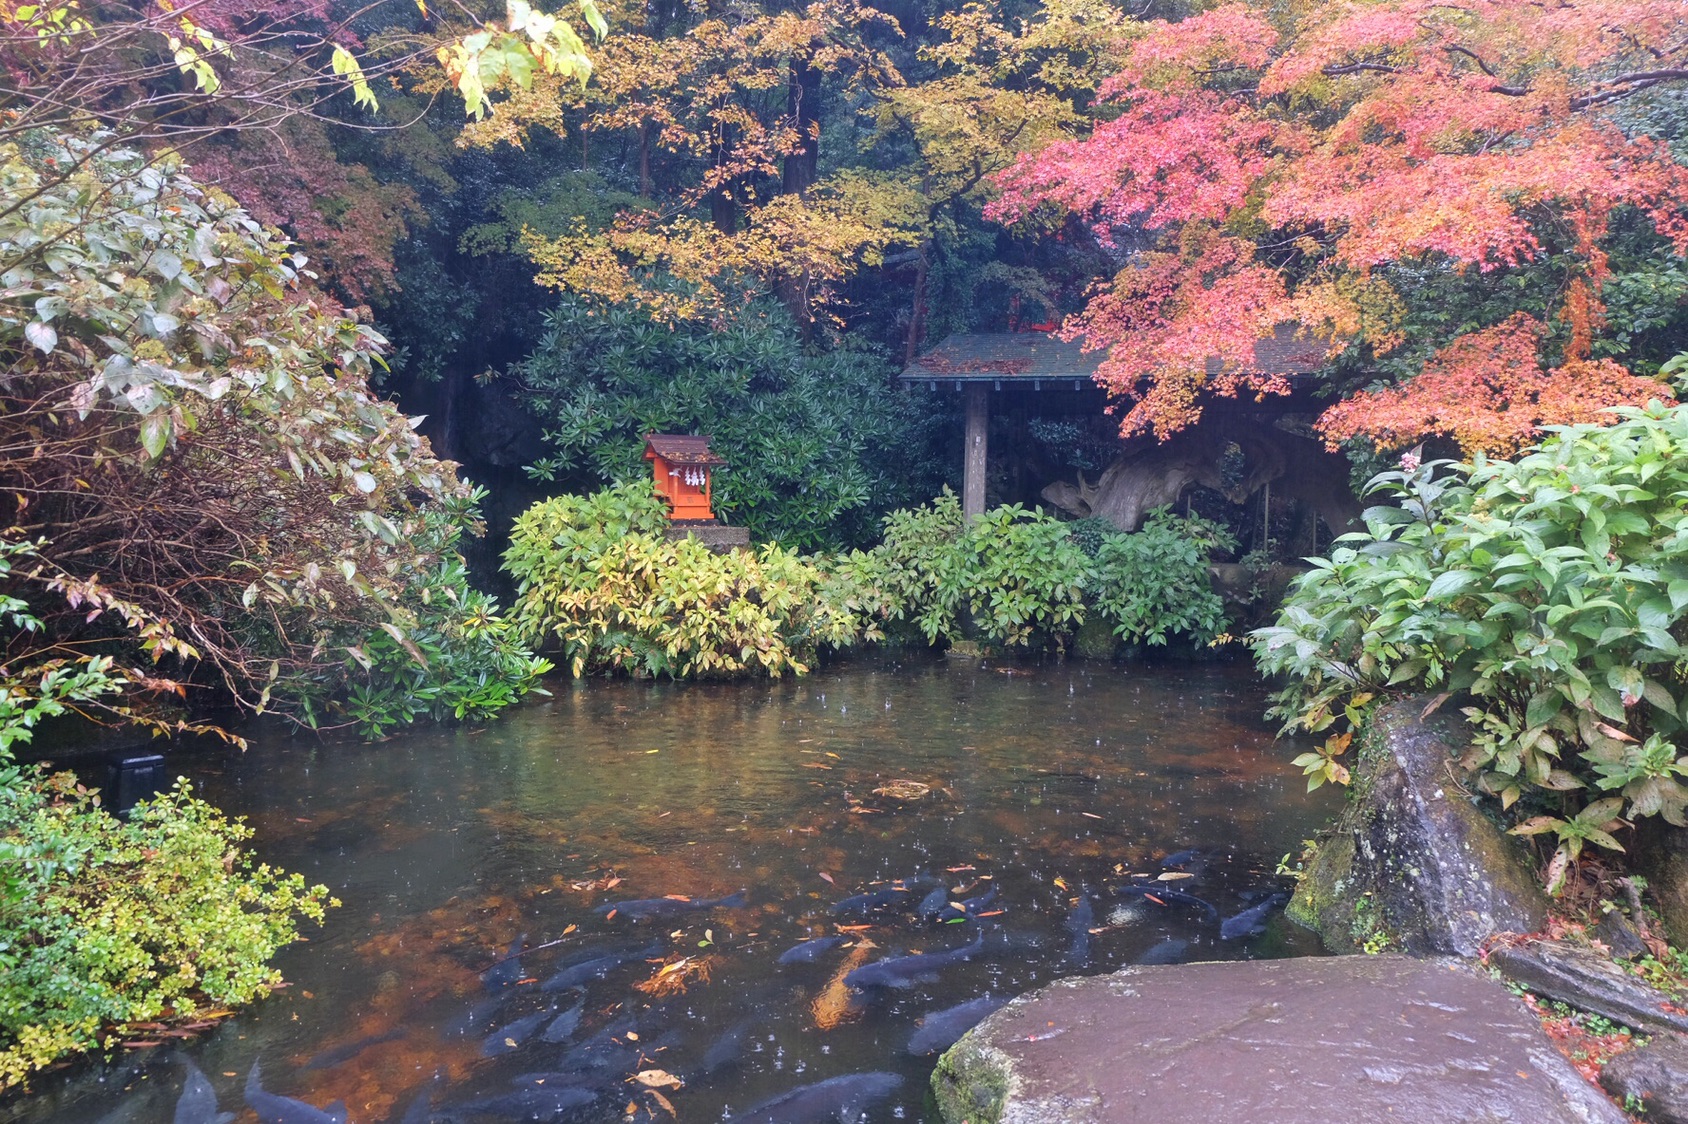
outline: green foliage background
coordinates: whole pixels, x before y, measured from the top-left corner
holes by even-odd
[[[943,472],[930,447],[933,408],[924,393],[893,390],[891,369],[874,351],[845,346],[826,351],[805,347],[787,313],[766,301],[728,323],[664,325],[631,308],[601,309],[567,297],[546,319],[546,331],[532,355],[515,369],[527,407],[544,422],[553,453],[530,470],[538,476],[586,487],[649,477],[641,436],[649,432],[705,435],[730,465],[713,476],[716,513],[727,522],[749,527],[753,538],[804,551],[871,543],[885,513],[935,491]]]

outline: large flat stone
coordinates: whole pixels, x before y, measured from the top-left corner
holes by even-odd
[[[1207,1120],[1294,1124],[1395,1120],[1417,1124],[1516,1122],[1531,1124],[1622,1124],[1627,1118],[1556,1051],[1535,1020],[1506,988],[1456,961],[1359,956],[1129,968],[1108,976],[1064,980],[1010,1003],[968,1034],[942,1060],[932,1080],[946,1121],[955,1124],[1114,1124]]]

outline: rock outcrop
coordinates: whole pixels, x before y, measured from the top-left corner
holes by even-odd
[[[1668,994],[1619,968],[1610,958],[1584,947],[1558,940],[1538,939],[1498,945],[1490,950],[1487,964],[1506,978],[1534,993],[1648,1032],[1667,1031],[1688,1032],[1688,1015]]]
[[[1657,906],[1667,937],[1677,947],[1688,947],[1688,830],[1672,826],[1653,816],[1637,825],[1637,841],[1632,849],[1636,868],[1647,880],[1649,893]]]
[[[1425,702],[1411,700],[1382,709],[1367,732],[1345,811],[1328,837],[1323,839],[1289,909],[1291,918],[1318,931],[1334,952],[1383,946],[1419,954],[1476,955],[1496,933],[1534,931],[1545,922],[1548,904],[1521,846],[1491,821],[1462,787],[1455,760],[1463,726],[1454,718],[1421,719]]]
[[[1627,1118],[1556,1051],[1533,1017],[1505,987],[1457,962],[1384,955],[1127,968],[1113,975],[1063,980],[1013,1002],[970,1032],[941,1061],[932,1083],[947,1124],[1164,1124],[1168,1121],[1253,1121],[1290,1124],[1396,1120],[1427,1124],[1515,1121],[1531,1124],[1622,1124]]]
[[[1600,1079],[1602,1086],[1622,1103],[1636,1106],[1645,1112],[1645,1120],[1659,1124],[1688,1124],[1688,1039],[1680,1035],[1658,1035],[1645,1045],[1626,1051],[1603,1068]]]

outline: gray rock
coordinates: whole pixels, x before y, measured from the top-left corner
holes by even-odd
[[[1647,879],[1648,889],[1658,908],[1668,939],[1678,947],[1688,947],[1688,830],[1671,826],[1653,816],[1637,822],[1636,841],[1632,849],[1634,867]]]
[[[1688,1040],[1679,1035],[1665,1034],[1654,1037],[1648,1044],[1623,1053],[1605,1066],[1600,1077],[1601,1084],[1617,1099],[1627,1104],[1638,1103],[1645,1108],[1645,1120],[1668,1124],[1688,1124]]]
[[[1592,936],[1606,946],[1616,958],[1628,960],[1636,958],[1649,951],[1633,923],[1622,913],[1615,910],[1602,916],[1593,929]]]
[[[1346,809],[1328,838],[1323,839],[1288,911],[1292,919],[1317,930],[1334,951],[1356,951],[1377,935],[1390,947],[1418,954],[1476,955],[1496,933],[1536,931],[1545,921],[1548,903],[1520,844],[1496,826],[1459,786],[1455,748],[1465,729],[1456,716],[1421,722],[1424,700],[1408,700],[1382,709],[1364,738]]]
[[[932,1083],[947,1124],[1163,1124],[1168,1121],[1243,1121],[1302,1124],[1395,1120],[1424,1124],[1621,1124],[1627,1119],[1556,1051],[1533,1016],[1504,987],[1457,962],[1387,955],[1126,968],[1114,975],[1063,980],[1011,1003],[972,1031],[942,1058]]]
[[[1488,967],[1535,993],[1640,1029],[1688,1031],[1688,1018],[1666,993],[1621,970],[1607,958],[1585,948],[1557,940],[1533,940],[1511,945],[1499,945],[1489,950]]]

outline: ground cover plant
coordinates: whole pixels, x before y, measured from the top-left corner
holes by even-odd
[[[0,593],[7,656],[0,665],[0,1091],[23,1081],[32,1072],[70,1053],[111,1046],[138,1023],[202,1024],[208,1013],[266,995],[281,979],[268,964],[275,951],[296,939],[301,919],[320,921],[331,900],[326,889],[254,861],[242,846],[252,832],[196,798],[185,781],[119,821],[72,775],[16,764],[16,753],[31,743],[42,723],[69,715],[107,722],[134,722],[158,728],[124,702],[127,690],[147,672],[65,644],[44,649],[15,644],[18,636],[44,630],[24,599]],[[166,650],[180,642],[133,606],[92,603],[50,581],[50,593],[79,600],[84,612],[124,615]],[[34,544],[0,543],[0,575],[12,577],[39,559]]]
[[[1628,822],[1655,815],[1680,826],[1688,819],[1688,758],[1681,752],[1688,723],[1688,681],[1682,637],[1688,606],[1688,521],[1679,502],[1688,487],[1688,408],[1657,403],[1614,411],[1610,424],[1565,426],[1517,460],[1425,463],[1411,453],[1372,487],[1387,502],[1366,510],[1365,530],[1347,535],[1294,586],[1276,624],[1250,637],[1262,671],[1285,677],[1274,711],[1292,728],[1331,733],[1321,750],[1298,759],[1315,784],[1347,778],[1341,759],[1354,724],[1383,698],[1420,691],[1461,706],[1472,729],[1471,747],[1461,762],[1476,786],[1516,814],[1515,834],[1552,836],[1557,842],[1551,880],[1556,886],[1586,844],[1618,851]]]

